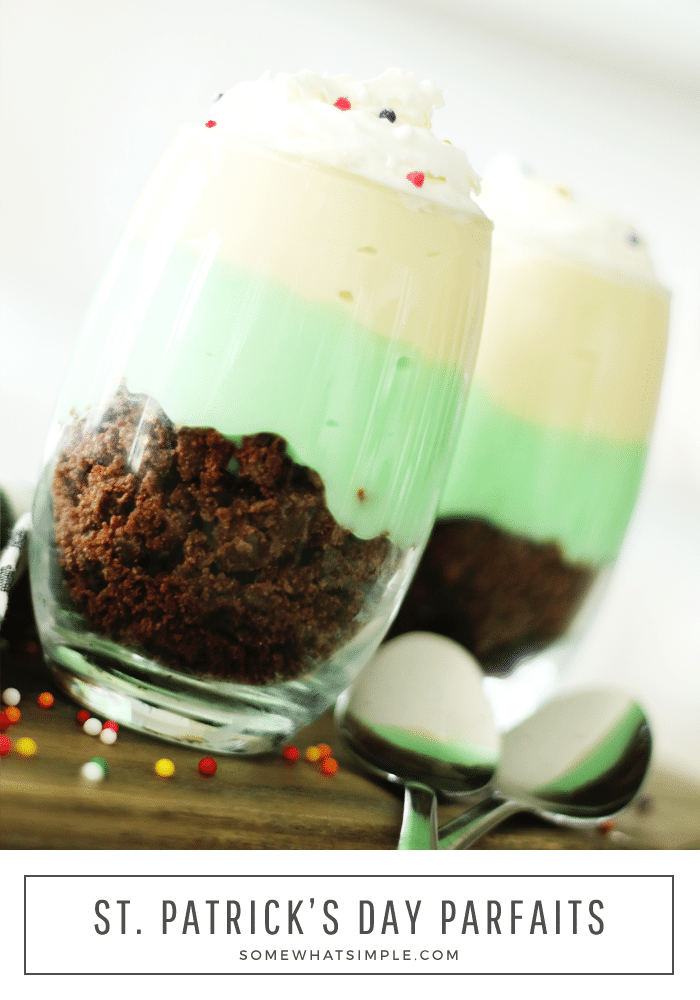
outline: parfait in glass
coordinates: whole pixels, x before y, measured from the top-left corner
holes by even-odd
[[[442,98],[433,86],[395,69],[373,80],[283,74],[236,86],[218,99],[203,123],[183,127],[139,200],[99,290],[62,390],[33,512],[32,583],[36,614],[47,660],[62,687],[91,709],[144,732],[217,751],[242,754],[268,751],[326,709],[372,655],[395,614],[432,525],[460,421],[481,327],[489,263],[491,224],[472,199],[478,183],[463,152],[432,134],[431,114]]]
[[[437,521],[415,577],[391,633],[422,629],[438,632],[459,641],[481,662],[494,708],[502,725],[513,725],[548,695],[586,626],[622,544],[640,486],[661,382],[668,323],[669,295],[657,282],[646,245],[630,225],[573,197],[569,191],[522,171],[512,159],[502,156],[485,172],[480,203],[494,223],[492,261],[484,326],[471,390]]]

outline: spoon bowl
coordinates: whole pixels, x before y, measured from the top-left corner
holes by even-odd
[[[350,687],[340,696],[336,708],[336,723],[342,744],[373,773],[405,787],[404,814],[398,849],[435,849],[437,845],[436,792],[441,791],[464,796],[485,790],[495,775],[501,740],[482,689],[482,674],[475,660],[456,642],[431,633],[407,633],[383,645]]]
[[[605,689],[592,689],[563,694],[553,699],[503,736],[501,758],[490,796],[460,816],[445,824],[439,831],[439,849],[465,849],[511,814],[527,811],[558,824],[583,827],[595,825],[613,816],[629,804],[641,787],[651,759],[652,741],[648,720],[640,705],[623,692]]]

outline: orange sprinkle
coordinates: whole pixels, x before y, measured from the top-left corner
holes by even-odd
[[[5,714],[7,718],[11,723],[15,723],[19,721],[21,714],[20,710],[15,706],[8,706],[5,711]]]
[[[38,703],[41,707],[48,708],[52,706],[54,702],[54,697],[52,693],[48,692],[42,692],[38,697]]]
[[[334,758],[330,757],[325,757],[321,763],[321,769],[322,773],[329,775],[334,774],[338,769],[338,762]]]
[[[317,746],[310,746],[306,748],[305,755],[307,761],[312,762],[317,762],[321,757],[321,752]]]
[[[331,756],[333,751],[331,747],[327,744],[321,743],[317,747],[320,753],[321,758],[327,758]]]

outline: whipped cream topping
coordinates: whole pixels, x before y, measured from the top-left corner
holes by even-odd
[[[494,243],[511,232],[544,243],[548,250],[632,280],[645,283],[656,283],[656,276],[648,247],[630,223],[611,214],[604,208],[579,200],[565,186],[550,182],[527,171],[512,157],[503,154],[492,161],[484,171],[478,203],[494,224]]]
[[[443,106],[442,92],[429,81],[421,82],[411,73],[391,68],[372,80],[360,81],[348,75],[328,76],[304,71],[294,74],[264,74],[257,82],[241,82],[219,97],[210,110],[208,122],[201,128],[213,137],[222,133],[233,134],[265,146],[346,171],[408,193],[416,194],[447,207],[481,214],[471,196],[479,191],[479,181],[464,152],[445,140],[438,139],[431,130],[433,110]]]

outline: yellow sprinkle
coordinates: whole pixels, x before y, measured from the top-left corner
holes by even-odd
[[[28,757],[36,753],[37,749],[37,745],[35,741],[28,737],[22,737],[15,742],[15,750],[23,756]]]
[[[342,290],[337,294],[343,299],[347,301],[352,301],[353,297],[352,292],[348,290]]]
[[[317,746],[308,746],[305,752],[305,756],[307,760],[311,762],[315,762],[319,760],[321,756],[321,752]]]
[[[167,778],[173,775],[175,771],[175,766],[171,759],[163,758],[157,761],[154,767],[156,773],[161,777]]]

